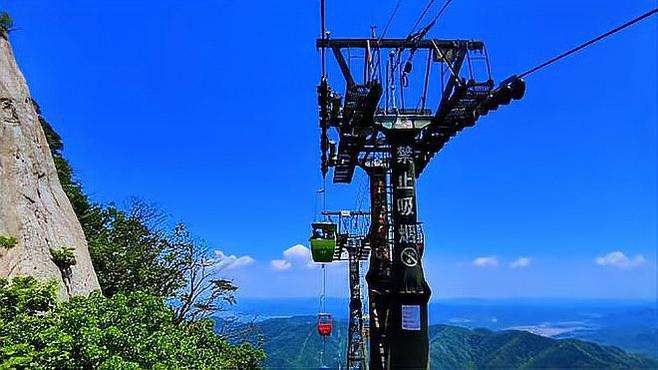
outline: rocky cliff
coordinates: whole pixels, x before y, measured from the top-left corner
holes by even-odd
[[[17,65],[6,34],[0,34],[0,277],[9,277],[19,275],[31,275],[41,280],[56,279],[60,284],[60,296],[64,298],[88,293],[93,290],[100,289],[90,258],[86,240],[80,224],[69,201],[60,184],[52,157],[25,80]],[[75,258],[75,264],[56,262],[52,251],[60,251],[70,248]]]

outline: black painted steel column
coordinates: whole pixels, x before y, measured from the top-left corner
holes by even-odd
[[[391,312],[388,365],[389,369],[427,369],[429,365],[429,348],[427,306],[431,293],[429,286],[425,280],[422,265],[422,256],[423,234],[418,221],[415,182],[414,152],[413,147],[415,130],[396,130],[389,132],[388,136],[392,147],[391,168],[392,172],[391,181],[393,190],[392,205],[392,215],[394,231],[394,243],[392,255],[392,273],[391,277],[392,291],[390,308]]]
[[[368,284],[370,321],[369,326],[369,370],[382,370],[386,368],[387,354],[386,341],[387,319],[389,314],[388,303],[391,267],[390,248],[388,241],[389,228],[388,221],[387,172],[385,166],[381,165],[366,168],[370,182],[370,193],[371,223],[368,237],[371,249],[369,268],[366,278]]]

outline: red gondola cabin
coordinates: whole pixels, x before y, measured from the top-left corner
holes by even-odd
[[[319,334],[324,337],[327,336],[331,335],[333,324],[332,315],[327,313],[319,313],[318,316],[318,320],[317,329]]]

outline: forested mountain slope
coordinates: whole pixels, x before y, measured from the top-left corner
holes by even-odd
[[[430,329],[430,347],[432,368],[440,369],[451,368],[643,368],[658,368],[658,361],[637,355],[627,353],[617,347],[603,346],[597,344],[573,339],[559,340],[544,337],[522,331],[500,331],[496,332],[484,329],[473,330],[459,327],[443,325],[432,325]],[[265,363],[266,367],[275,368],[309,368],[318,366],[322,342],[315,328],[315,316],[299,316],[297,317],[271,319],[255,324],[255,338],[259,336],[268,357]],[[333,334],[327,341],[325,364],[334,367],[344,363],[344,350],[346,346],[347,324],[344,320],[335,322]]]

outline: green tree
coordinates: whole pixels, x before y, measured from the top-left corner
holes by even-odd
[[[264,358],[263,352],[247,344],[232,346],[214,333],[212,320],[201,320],[188,325],[174,325],[174,311],[163,299],[139,292],[116,295],[109,299],[96,292],[88,297],[76,297],[67,302],[56,301],[56,284],[43,284],[30,277],[15,278],[11,283],[0,279],[0,369],[135,369],[139,368],[154,369],[197,368],[201,369],[236,368],[245,369],[259,367]]]
[[[13,21],[11,17],[8,12],[4,11],[0,11],[0,33],[5,34],[13,29]]]
[[[218,263],[207,246],[201,241],[194,239],[183,224],[177,224],[170,230],[166,230],[166,218],[164,214],[151,205],[138,200],[133,200],[128,211],[123,211],[111,206],[103,209],[103,226],[99,233],[89,238],[89,250],[104,294],[110,297],[116,294],[140,291],[154,295],[168,298],[175,308],[175,324],[183,324],[211,317],[218,312],[235,303],[235,293],[238,288],[230,281],[219,277]]]
[[[165,218],[163,214],[153,207],[141,201],[133,200],[127,212],[111,206],[101,209],[102,226],[88,236],[90,254],[103,291],[108,296],[140,290],[157,296],[170,297],[184,285],[183,269],[186,261],[183,250],[176,244],[172,242],[180,231],[176,229],[170,235],[163,226]]]

